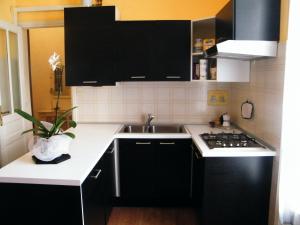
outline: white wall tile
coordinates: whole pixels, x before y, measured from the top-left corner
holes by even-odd
[[[172,88],[172,95],[174,102],[185,102],[186,98],[186,91],[185,87],[176,87]]]
[[[154,103],[155,101],[155,89],[153,87],[145,86],[147,87],[143,87],[142,90],[142,102],[145,103]]]
[[[123,86],[119,86],[121,85],[115,87],[111,87],[111,97],[110,100],[109,98],[110,102],[117,103],[122,103],[123,101]]]
[[[170,88],[168,87],[161,87],[159,88],[158,89],[158,102],[169,102],[170,100]]]
[[[183,116],[186,115],[186,104],[184,103],[174,103],[173,106],[173,114],[178,116],[179,115]]]
[[[166,116],[171,115],[171,113],[170,104],[168,103],[158,103],[157,109],[157,113],[160,117],[161,115]]]

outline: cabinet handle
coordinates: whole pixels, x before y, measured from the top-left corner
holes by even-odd
[[[166,79],[181,79],[181,76],[166,76]]]
[[[152,143],[150,142],[136,142],[136,145],[150,145]]]
[[[91,178],[96,180],[101,173],[103,171],[100,169],[96,169],[93,171],[97,172],[96,175],[92,176],[90,176]]]
[[[94,84],[99,82],[97,81],[84,81],[81,83],[86,84]]]
[[[160,145],[175,145],[175,142],[160,142]]]
[[[147,77],[145,76],[131,76],[131,79],[145,79]]]

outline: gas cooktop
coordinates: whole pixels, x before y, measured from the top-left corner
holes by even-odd
[[[209,148],[209,149],[222,148],[265,148],[265,147],[256,141],[255,138],[251,137],[248,135],[244,133],[216,133],[218,134],[210,133],[204,133],[199,136],[204,140],[204,141]]]

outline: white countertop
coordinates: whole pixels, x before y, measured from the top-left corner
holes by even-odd
[[[261,156],[273,156],[277,153],[268,149],[244,148],[238,150],[235,148],[224,148],[217,150],[210,150],[199,136],[202,133],[211,133],[226,132],[226,130],[215,128],[210,128],[206,125],[185,125],[186,133],[174,134],[152,134],[118,133],[122,126],[121,124],[79,124],[74,131],[76,137],[73,141],[70,147],[70,151],[71,159],[58,164],[46,165],[38,165],[34,163],[31,157],[31,153],[28,153],[4,167],[0,169],[0,182],[15,183],[43,184],[54,185],[61,185],[80,186],[115,138],[143,138],[160,139],[174,138],[178,139],[183,138],[192,138],[195,144],[198,148],[203,157],[238,157]],[[232,133],[232,129],[227,131]]]
[[[56,185],[64,185],[79,186],[85,179],[114,139],[114,135],[121,127],[121,125],[101,124],[79,124],[73,132],[75,133],[76,137],[72,142],[70,148],[71,159],[58,164],[46,165],[38,165],[34,163],[31,157],[31,153],[28,153],[4,167],[0,169],[0,182],[17,183],[47,184]]]
[[[244,157],[267,156],[275,156],[276,152],[271,150],[267,147],[263,148],[227,148],[209,149],[208,147],[199,135],[203,133],[212,133],[231,132],[234,130],[235,133],[240,133],[241,131],[237,129],[214,128],[211,128],[207,125],[185,125],[186,128],[190,133],[195,144],[203,157]]]

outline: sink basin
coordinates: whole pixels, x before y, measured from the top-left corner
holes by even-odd
[[[120,133],[186,133],[186,132],[182,125],[152,125],[149,127],[144,126],[146,125],[126,125],[121,129]]]

